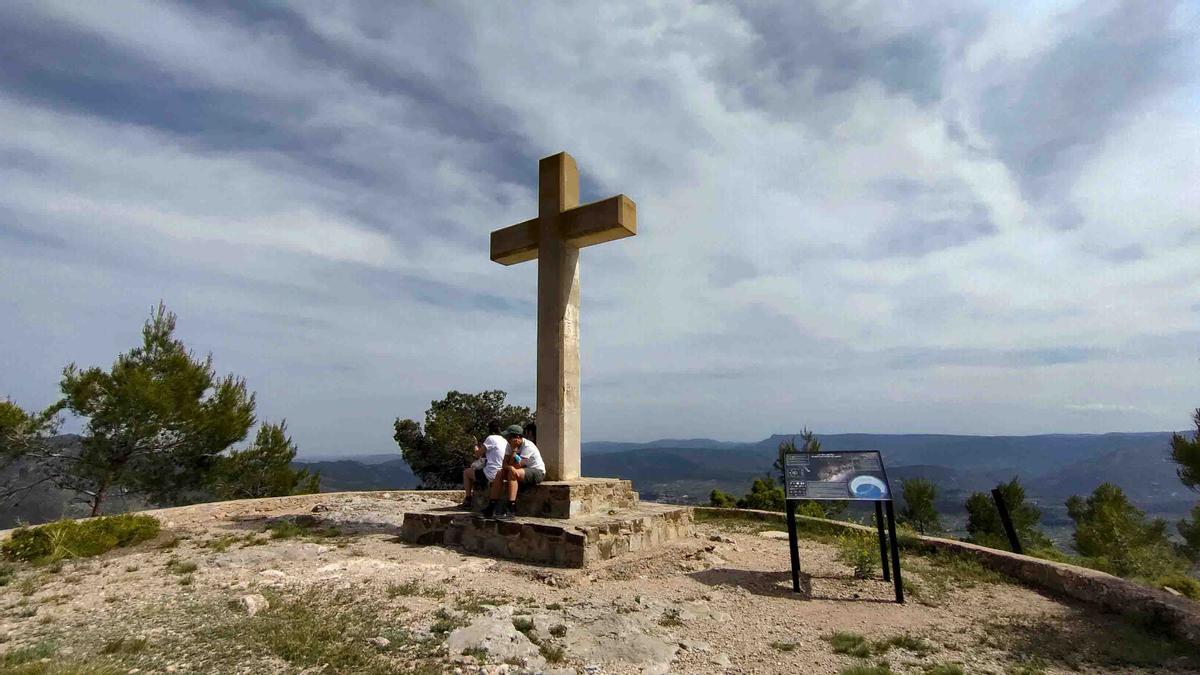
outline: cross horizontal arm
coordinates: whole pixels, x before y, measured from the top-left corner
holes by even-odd
[[[633,201],[624,195],[618,195],[611,198],[585,205],[563,212],[560,216],[560,231],[567,243],[580,248],[636,235],[636,207]]]
[[[567,210],[557,216],[559,234],[568,244],[580,248],[636,235],[636,204],[623,194]],[[491,232],[491,259],[506,266],[538,258],[539,234],[539,219],[536,218]]]
[[[538,255],[538,229],[539,219],[535,218],[491,232],[490,248],[492,261],[506,265],[510,265],[536,259]]]

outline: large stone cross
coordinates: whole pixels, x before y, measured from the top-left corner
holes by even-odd
[[[636,235],[636,208],[634,202],[622,194],[580,207],[578,172],[575,161],[569,154],[564,152],[539,160],[538,217],[491,232],[490,259],[506,266],[538,258],[537,348],[536,401],[537,407],[538,445],[546,464],[548,480],[570,480],[580,477],[579,280],[578,256],[579,248]]]

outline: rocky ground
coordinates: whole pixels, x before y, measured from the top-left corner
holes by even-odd
[[[959,558],[908,556],[904,561],[910,603],[893,604],[891,585],[878,579],[856,580],[833,539],[802,539],[805,593],[791,593],[786,537],[759,524],[715,520],[697,524],[697,536],[647,554],[626,557],[586,570],[553,569],[460,554],[450,549],[401,545],[395,537],[406,505],[432,498],[405,494],[382,496],[343,494],[206,505],[153,512],[165,525],[157,541],[48,567],[11,567],[0,590],[0,673],[331,673],[336,672],[789,673],[1198,673],[1197,655],[1143,627],[1023,588]]]

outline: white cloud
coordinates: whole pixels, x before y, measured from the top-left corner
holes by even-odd
[[[1039,142],[1071,141],[1032,180],[1028,160],[1045,155],[994,116],[997,90],[1031,101],[1059,95],[1035,75],[1044,64],[1083,68],[1067,59],[1121,7],[950,6],[899,12],[890,3],[738,5],[680,2],[577,7],[450,4],[424,8],[286,7],[266,18],[158,3],[123,2],[100,10],[70,2],[12,6],[5,12],[64,40],[94,39],[91,82],[56,80],[73,69],[70,50],[15,63],[1,105],[0,178],[0,260],[9,294],[2,307],[19,325],[3,338],[5,391],[32,404],[49,402],[57,369],[68,360],[105,362],[134,339],[142,312],[161,296],[180,313],[182,334],[251,380],[268,417],[286,416],[303,448],[324,452],[384,450],[394,415],[415,416],[448,389],[502,388],[532,404],[534,265],[503,268],[487,261],[487,232],[535,214],[536,158],[565,149],[578,158],[585,195],[629,194],[639,205],[639,237],[586,250],[582,256],[585,436],[612,438],[700,435],[747,439],[806,425],[819,430],[1005,432],[1097,430],[1093,399],[1113,407],[1112,428],[1169,428],[1195,405],[1196,349],[1184,349],[1200,308],[1193,263],[1200,252],[1196,64],[1136,72],[1162,73],[1160,83],[1105,92],[1123,112],[1102,125],[1071,118],[1034,120]],[[1157,29],[1196,52],[1197,35],[1187,22],[1149,17],[1134,36],[1153,47]]]

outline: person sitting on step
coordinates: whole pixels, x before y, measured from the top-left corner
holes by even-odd
[[[476,452],[477,460],[465,470],[463,475],[465,499],[461,507],[468,510],[472,509],[472,497],[478,485],[478,490],[487,494],[490,482],[494,480],[503,467],[508,442],[500,434],[500,422],[494,418],[488,422],[487,428],[488,434],[482,443],[482,453],[477,445]]]
[[[503,435],[508,441],[511,452],[497,478],[490,486],[490,502],[484,513],[484,517],[494,517],[501,520],[512,520],[515,516],[515,506],[519,485],[532,486],[542,482],[545,476],[545,467],[539,451],[535,444],[524,437],[524,431],[520,425],[512,425],[506,429]],[[507,501],[497,506],[503,489],[507,492]]]

